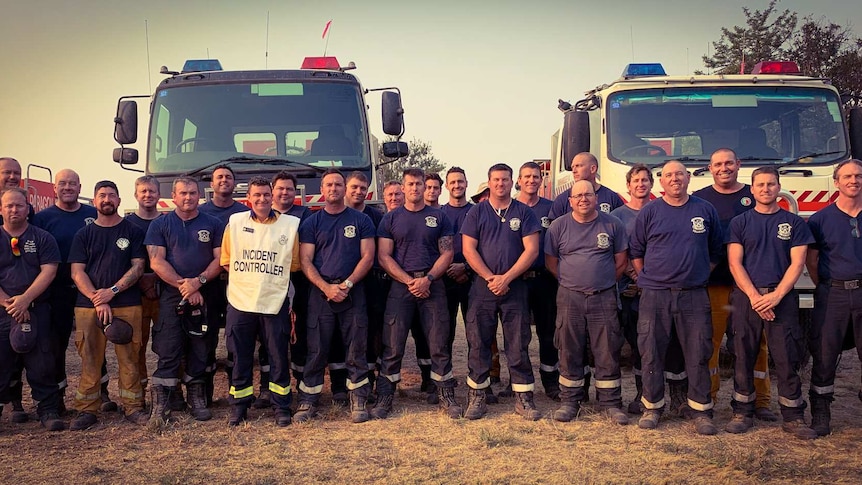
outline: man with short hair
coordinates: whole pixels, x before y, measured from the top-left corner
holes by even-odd
[[[443,181],[439,174],[435,173],[427,173],[425,176],[425,191],[423,197],[427,206],[436,208],[440,208],[439,198],[442,192]]]
[[[595,373],[598,404],[611,420],[620,425],[628,425],[628,418],[622,410],[620,352],[623,342],[616,313],[617,308],[616,282],[627,265],[627,238],[621,221],[596,209],[596,195],[590,182],[582,179],[573,185],[571,192],[572,215],[558,218],[552,223],[546,238],[544,251],[547,268],[560,283],[556,297],[557,315],[555,341],[559,347],[560,356],[559,395],[562,404],[554,414],[556,421],[567,422],[577,417],[585,395],[584,364],[588,333],[596,360]]]
[[[144,269],[138,284],[141,294],[142,327],[140,351],[138,357],[138,367],[142,392],[146,394],[149,373],[147,367],[147,359],[146,352],[150,337],[151,326],[158,321],[158,302],[162,283],[152,269],[144,247],[145,260]],[[160,196],[160,189],[158,180],[149,174],[136,178],[135,185],[135,198],[138,204],[135,212],[125,216],[126,219],[140,229],[145,237],[151,222],[163,214],[158,211],[157,206]],[[184,407],[184,403],[180,395],[181,404],[180,408]]]
[[[425,205],[425,174],[421,169],[409,168],[404,170],[402,185],[405,190],[405,205],[385,214],[378,230],[378,256],[380,263],[392,280],[386,306],[380,374],[377,380],[378,401],[371,412],[376,419],[385,419],[391,414],[395,388],[401,379],[401,367],[408,333],[417,311],[422,334],[429,347],[431,361],[430,376],[437,388],[437,399],[440,407],[453,419],[460,417],[461,408],[455,399],[454,388],[456,384],[452,370],[451,356],[447,352],[449,325],[444,284],[441,279],[452,260],[452,225],[441,210]]]
[[[290,271],[300,270],[297,232],[300,224],[299,218],[272,210],[272,190],[267,179],[256,175],[249,180],[247,196],[252,210],[232,215],[225,230],[221,247],[220,264],[230,275],[227,295],[226,344],[233,352],[235,362],[229,394],[232,407],[228,425],[237,426],[247,419],[247,411],[254,400],[253,387],[253,361],[255,345],[259,340],[267,349],[270,378],[267,383],[270,399],[275,410],[275,425],[282,427],[290,424],[291,378],[288,354],[291,331],[291,309],[292,297]]]
[[[74,406],[78,414],[69,425],[72,430],[84,430],[96,425],[100,402],[100,370],[104,364],[107,339],[104,329],[113,324],[113,318],[119,318],[131,325],[132,335],[131,341],[125,344],[114,343],[118,366],[120,395],[126,420],[143,426],[149,420],[144,405],[138,361],[142,339],[141,294],[137,281],[143,273],[145,257],[144,234],[137,226],[121,217],[117,210],[121,201],[115,182],[101,181],[95,185],[94,200],[98,214],[97,219],[76,234],[70,250],[69,259],[73,279],[78,289],[75,311],[76,336],[75,343],[81,359],[81,373]]]
[[[834,399],[837,362],[842,352],[846,334],[852,330],[858,355],[862,358],[862,311],[859,306],[862,295],[862,231],[859,214],[862,210],[862,161],[855,159],[839,162],[833,173],[833,182],[839,193],[836,201],[812,215],[808,222],[816,242],[809,249],[806,264],[812,279],[817,285],[815,296],[815,311],[810,334],[810,344],[813,361],[810,388],[811,412],[811,426],[819,436],[827,436],[831,431],[831,403]]]
[[[738,174],[741,164],[734,151],[728,148],[721,148],[712,153],[708,168],[713,178],[713,184],[696,191],[692,194],[711,203],[717,210],[725,237],[729,237],[729,227],[733,218],[752,209],[754,204],[750,185],[738,181]],[[725,334],[730,337],[734,331],[729,327],[730,315],[727,309],[730,305],[730,296],[734,281],[728,266],[726,251],[723,251],[723,256],[710,277],[708,289],[712,307],[713,337],[712,335],[713,353],[709,362],[712,401],[715,401],[720,386],[719,363],[720,348]],[[754,370],[755,387],[757,396],[755,418],[765,421],[777,421],[778,417],[769,409],[771,398],[771,383],[769,375],[767,339],[766,334],[760,341],[760,348]],[[676,387],[669,381],[671,396],[677,396],[675,404],[683,404],[687,380],[677,381]]]
[[[213,191],[211,200],[199,206],[200,212],[211,216],[219,220],[223,227],[226,226],[231,215],[248,211],[250,207],[233,199],[233,195],[236,185],[235,174],[228,164],[215,166],[212,172],[210,185]],[[214,286],[218,287],[218,291],[214,291],[207,307],[214,309],[213,321],[217,322],[218,328],[224,328],[226,324],[226,312],[228,303],[226,298],[228,273],[220,272],[217,281],[213,282]],[[207,362],[206,391],[207,407],[211,404],[213,398],[214,386],[213,382],[216,369],[216,349],[218,342],[218,330],[208,334],[210,351]],[[229,351],[225,370],[231,385],[233,362],[232,355]]]
[[[642,289],[638,326],[638,347],[641,353],[643,373],[643,403],[645,410],[638,424],[642,429],[655,429],[665,406],[665,392],[663,374],[666,352],[674,329],[679,338],[689,381],[687,402],[692,411],[697,433],[712,436],[718,432],[712,421],[713,402],[710,395],[707,363],[712,351],[710,338],[712,334],[709,297],[706,288],[710,271],[721,258],[723,239],[718,213],[710,203],[687,193],[691,175],[680,161],[669,161],[662,168],[660,181],[665,193],[663,197],[646,205],[638,216],[629,246],[633,265],[638,274],[638,286]]]
[[[206,386],[208,359],[211,354],[212,332],[217,332],[215,308],[210,309],[214,293],[221,290],[208,283],[217,279],[220,272],[220,249],[224,226],[219,220],[198,210],[200,192],[196,181],[188,177],[179,177],[173,181],[172,197],[177,209],[151,222],[145,241],[152,268],[165,284],[160,297],[159,321],[152,329],[152,349],[158,356],[158,364],[152,378],[154,395],[150,424],[157,426],[170,415],[169,400],[180,381],[177,377],[181,363],[185,357],[185,375],[181,379],[185,383],[192,416],[199,421],[209,420],[213,416],[206,403]]]
[[[558,350],[554,344],[555,323],[557,306],[555,304],[558,284],[553,274],[546,269],[545,258],[539,255],[522,277],[527,284],[529,310],[534,324],[539,344],[540,369],[540,378],[546,395],[553,400],[560,400],[559,367],[560,362]],[[549,214],[553,202],[538,195],[542,182],[541,166],[534,162],[526,162],[519,169],[518,185],[520,189],[517,200],[531,208],[542,226],[539,236],[541,255],[543,252],[546,231],[551,225]]]
[[[621,303],[620,320],[621,326],[625,339],[629,344],[631,349],[631,360],[636,387],[636,397],[629,403],[628,412],[632,414],[642,414],[642,408],[641,400],[642,394],[642,375],[641,358],[637,343],[638,338],[637,329],[638,311],[640,296],[640,290],[637,286],[637,274],[630,261],[618,282]],[[611,214],[622,221],[626,230],[626,237],[631,238],[637,216],[646,204],[650,201],[651,191],[654,181],[652,173],[645,164],[634,164],[626,174],[626,183],[629,195],[629,201],[624,205],[613,210]]]
[[[27,193],[19,187],[6,187],[0,195],[0,212],[3,218],[0,249],[0,304],[4,309],[0,314],[0,399],[0,411],[8,402],[11,381],[16,370],[21,368],[25,369],[33,400],[37,402],[37,414],[43,427],[51,431],[61,431],[67,426],[59,417],[59,407],[62,396],[57,385],[54,361],[56,354],[51,345],[54,331],[49,318],[49,286],[56,273],[61,257],[55,240],[48,232],[28,223]],[[16,332],[35,332],[36,336],[31,349],[19,349],[12,336],[13,327]]]
[[[805,401],[802,397],[800,371],[802,351],[802,330],[798,317],[798,296],[794,287],[804,268],[807,246],[815,241],[803,219],[780,208],[777,201],[781,189],[778,168],[766,165],[753,171],[751,191],[756,202],[754,209],[737,216],[731,221],[727,252],[730,270],[736,284],[730,296],[732,308],[730,314],[735,361],[734,390],[731,403],[734,414],[725,429],[731,433],[743,433],[753,426],[755,409],[754,363],[761,346],[761,340],[766,336],[778,378],[779,402],[783,419],[782,429],[802,439],[815,439],[819,435],[804,422]]]
[[[345,178],[339,171],[335,168],[326,170],[321,179],[321,192],[326,204],[323,209],[314,213],[301,224],[300,231],[300,254],[303,270],[312,286],[309,297],[308,332],[308,355],[302,380],[299,384],[299,406],[294,418],[298,422],[306,422],[318,415],[319,399],[323,387],[326,364],[334,333],[339,332],[346,348],[346,364],[349,375],[347,382],[352,422],[357,423],[368,421],[369,416],[366,406],[370,386],[367,374],[366,350],[368,329],[364,279],[374,260],[374,228],[369,217],[345,205]]]
[[[451,356],[454,342],[458,310],[460,306],[462,318],[466,318],[468,297],[471,280],[471,273],[464,257],[462,249],[462,239],[460,235],[460,229],[467,214],[472,207],[467,198],[466,191],[468,184],[465,172],[461,167],[453,166],[446,172],[446,187],[449,194],[449,200],[441,209],[453,225],[453,261],[447,270],[443,279],[446,290],[448,309],[450,320],[450,327],[448,349]]]
[[[69,252],[76,232],[96,220],[97,212],[93,206],[81,204],[78,200],[81,188],[80,179],[77,173],[69,169],[64,169],[57,172],[54,182],[56,200],[54,205],[39,212],[33,218],[33,224],[49,232],[56,240],[62,259],[50,289],[51,298],[50,315],[53,340],[52,347],[55,353],[55,372],[62,401],[67,386],[66,371],[66,352],[74,323],[75,304],[78,292],[71,277],[71,266],[68,261]],[[108,380],[107,369],[103,367],[101,386],[102,412],[117,411],[117,405],[108,398]],[[65,410],[65,406],[61,404],[60,410]]]
[[[385,183],[383,190],[383,198],[387,213],[388,212],[392,211],[404,204],[404,195],[400,181],[391,180]]]
[[[469,404],[464,416],[468,419],[479,419],[487,413],[485,389],[490,386],[491,346],[496,337],[498,314],[502,323],[507,361],[512,389],[516,395],[515,411],[526,419],[538,420],[541,416],[533,401],[534,379],[528,350],[531,336],[527,315],[529,311],[526,282],[521,278],[539,254],[539,236],[541,224],[529,207],[511,197],[513,183],[511,166],[500,163],[492,166],[488,172],[489,199],[474,206],[468,214],[461,229],[463,249],[467,263],[476,274],[471,288],[466,323],[469,348],[468,355],[468,368]]]
[[[597,182],[598,160],[589,152],[582,152],[575,155],[572,161],[571,168],[573,183],[582,180],[587,180],[593,185],[597,198],[597,206],[600,211],[607,213],[623,205],[623,201],[616,192],[602,185]],[[563,191],[557,196],[549,213],[549,218],[553,220],[562,215],[566,215],[570,214],[572,209],[569,203],[569,191]]]

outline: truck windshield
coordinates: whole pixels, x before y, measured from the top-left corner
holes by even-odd
[[[734,149],[744,164],[785,163],[804,156],[807,163],[826,164],[848,157],[844,123],[838,97],[829,89],[751,86],[747,87],[718,88],[696,87],[647,89],[616,92],[607,98],[608,156],[616,162],[655,165],[671,158],[708,162],[710,154],[716,149],[726,147]]]
[[[236,172],[271,171],[281,169],[299,171],[305,165],[320,168],[330,167],[359,168],[370,166],[369,136],[366,132],[362,97],[358,85],[349,83],[317,82],[280,82],[276,83],[235,83],[175,87],[157,91],[152,112],[150,142],[148,153],[148,172],[154,174],[187,173],[226,159],[245,160],[231,165]],[[290,160],[281,167],[273,167],[273,163],[266,163],[269,158]]]

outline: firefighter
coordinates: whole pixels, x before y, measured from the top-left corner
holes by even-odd
[[[213,169],[210,185],[213,192],[211,201],[200,205],[199,211],[219,220],[224,228],[232,214],[249,211],[249,207],[233,199],[233,195],[236,184],[234,171],[228,165],[218,165]],[[222,271],[212,285],[218,290],[213,292],[208,303],[208,307],[214,310],[215,315],[211,316],[217,324],[218,328],[225,328],[227,303],[226,294],[228,274]],[[207,406],[211,405],[213,399],[214,387],[213,381],[216,369],[216,349],[218,345],[218,330],[207,333],[208,354],[205,381]],[[232,376],[233,360],[232,354],[228,352],[225,371],[230,385]],[[266,366],[266,355],[261,365]],[[261,380],[265,373],[261,372]]]
[[[435,173],[427,173],[425,176],[425,190],[423,196],[427,206],[435,208],[441,208],[441,204],[439,202],[439,198],[442,192],[443,181],[439,174]]]
[[[729,224],[734,217],[750,210],[755,206],[750,186],[738,181],[738,173],[741,163],[732,149],[722,148],[712,153],[708,167],[713,179],[712,185],[696,191],[692,194],[710,202],[717,210],[725,237],[729,236]],[[713,329],[713,353],[709,362],[709,369],[711,381],[711,397],[714,402],[720,386],[719,355],[724,334],[732,335],[732,330],[728,328],[730,316],[728,310],[733,281],[725,255],[711,274],[708,289],[711,301]],[[767,339],[765,335],[762,339],[754,370],[755,386],[757,396],[755,418],[765,421],[777,421],[778,417],[769,408],[771,397],[771,384],[769,376]],[[670,383],[684,389],[687,383],[683,380]],[[684,391],[676,391],[672,388],[670,394],[684,396]],[[678,400],[677,404],[681,404],[685,401]]]
[[[328,169],[321,178],[321,192],[326,205],[305,220],[300,229],[300,254],[303,270],[311,284],[309,300],[307,338],[308,352],[303,378],[299,385],[299,406],[294,418],[298,422],[308,421],[318,414],[319,398],[322,391],[327,358],[334,333],[339,331],[346,348],[346,365],[349,373],[346,385],[349,391],[351,419],[356,424],[370,419],[366,406],[370,386],[367,374],[366,350],[368,325],[363,281],[374,261],[374,227],[369,217],[345,205],[345,177],[336,169]]]
[[[0,314],[0,397],[8,399],[11,380],[16,369],[24,367],[34,402],[38,401],[37,414],[43,427],[51,431],[65,430],[66,425],[59,415],[61,394],[56,381],[55,353],[51,343],[55,337],[49,318],[49,294],[47,290],[56,273],[61,257],[56,241],[49,233],[27,222],[28,209],[26,192],[18,187],[5,187],[0,198],[0,212],[3,216],[2,233],[2,244],[0,248],[0,304],[5,309]],[[13,327],[31,334],[35,333],[35,341],[25,349],[18,348],[12,334]],[[0,401],[0,412],[4,405],[9,403]]]
[[[385,207],[387,212],[392,211],[404,204],[404,194],[401,186],[401,182],[393,180],[384,183],[383,194]]]
[[[839,162],[833,173],[833,182],[838,191],[838,197],[835,202],[812,215],[808,222],[815,240],[808,253],[806,264],[812,279],[817,285],[815,296],[815,312],[810,333],[810,343],[813,362],[809,395],[811,403],[811,426],[820,437],[831,433],[831,404],[834,398],[837,362],[842,352],[845,335],[852,330],[858,355],[862,358],[862,229],[859,215],[862,210],[862,161],[855,159]]]
[[[644,413],[637,424],[644,429],[655,429],[665,407],[663,374],[665,355],[674,328],[679,337],[689,382],[687,402],[692,411],[697,434],[713,435],[718,432],[712,421],[713,402],[710,395],[708,360],[712,352],[710,303],[706,287],[710,271],[721,257],[723,240],[719,217],[714,207],[702,199],[686,194],[691,175],[679,161],[669,161],[662,168],[660,181],[666,195],[645,206],[638,216],[630,243],[630,251],[633,265],[638,274],[638,286],[642,289],[638,326],[638,347],[642,356]]]
[[[486,390],[490,385],[491,345],[496,337],[498,313],[502,323],[507,361],[512,389],[516,395],[515,412],[529,420],[538,420],[541,416],[533,401],[534,379],[528,350],[531,336],[526,282],[521,278],[538,256],[541,225],[531,209],[510,196],[513,184],[511,167],[503,163],[493,165],[488,172],[489,199],[474,206],[468,214],[461,229],[463,249],[466,261],[476,274],[470,292],[466,322],[468,341],[468,368],[469,404],[464,416],[468,419],[479,419],[487,413]]]
[[[63,403],[67,385],[66,372],[66,352],[74,323],[75,304],[78,292],[71,277],[71,267],[67,260],[72,242],[77,231],[96,220],[97,212],[93,206],[81,204],[78,200],[81,188],[79,175],[71,169],[64,169],[57,172],[54,182],[56,200],[54,205],[39,212],[33,218],[33,224],[51,233],[56,240],[63,260],[58,267],[57,275],[51,286],[51,306],[50,314],[52,334],[55,338],[53,345],[55,356],[55,371],[59,388],[61,392],[61,411],[66,409]],[[117,405],[108,397],[108,381],[107,368],[103,366],[101,382],[101,411],[106,412],[117,411]]]
[[[147,368],[146,353],[150,337],[151,325],[158,321],[158,300],[161,287],[161,283],[157,275],[153,272],[149,262],[149,257],[145,254],[145,263],[143,273],[138,283],[141,294],[142,316],[142,329],[140,351],[138,358],[138,366],[142,392],[146,394],[149,373]],[[151,222],[162,215],[157,209],[157,205],[160,195],[159,183],[153,176],[145,175],[135,179],[135,196],[138,206],[134,213],[129,214],[124,217],[141,230],[145,236]],[[181,398],[182,407],[176,410],[181,410],[185,405]]]
[[[642,380],[641,356],[637,346],[637,324],[640,295],[640,290],[637,286],[637,274],[630,261],[623,274],[619,279],[618,284],[621,305],[620,318],[622,332],[631,349],[631,360],[636,387],[636,397],[628,404],[628,412],[632,414],[641,414]],[[630,238],[638,215],[643,208],[650,200],[651,191],[654,181],[652,173],[645,164],[634,164],[626,175],[626,183],[629,195],[629,201],[624,205],[614,210],[610,213],[622,221],[626,229],[626,237]]]
[[[616,282],[628,264],[625,228],[619,219],[597,210],[596,194],[588,180],[575,182],[571,190],[572,215],[556,218],[548,231],[544,252],[547,267],[558,280],[556,333],[554,339],[560,351],[560,374],[559,378],[561,406],[554,414],[556,421],[569,422],[577,416],[585,395],[584,366],[585,347],[589,333],[596,360],[595,373],[598,405],[616,424],[628,425],[628,418],[622,410],[621,378],[619,361],[623,339],[617,314]]]
[[[232,350],[235,361],[229,394],[232,407],[228,425],[237,426],[247,419],[247,412],[254,399],[253,379],[254,349],[259,340],[267,349],[270,368],[268,388],[277,426],[282,427],[290,425],[291,377],[288,354],[291,331],[291,309],[290,272],[299,270],[299,245],[297,236],[300,220],[294,216],[282,214],[272,209],[272,190],[268,179],[259,176],[249,179],[247,196],[253,210],[232,214],[226,227],[221,247],[220,264],[230,275],[227,291],[226,344]],[[266,334],[261,339],[259,333]]]
[[[467,302],[471,279],[471,273],[463,255],[460,231],[463,222],[472,206],[466,195],[468,183],[464,170],[459,167],[451,167],[446,174],[446,187],[449,194],[449,201],[441,207],[444,213],[453,225],[453,261],[447,270],[443,279],[446,290],[450,327],[448,349],[450,355],[452,355],[458,311],[460,306],[462,318],[466,318]]]
[[[598,162],[594,155],[588,152],[582,152],[575,155],[572,161],[571,168],[573,183],[582,180],[586,180],[592,183],[597,197],[597,208],[603,212],[609,213],[613,210],[623,205],[623,201],[617,193],[603,185],[599,184],[597,180]],[[572,208],[569,203],[569,191],[563,191],[556,198],[550,211],[548,216],[552,220],[563,215],[567,215],[571,213]]]
[[[560,400],[559,369],[559,354],[554,344],[555,332],[557,282],[553,275],[546,269],[544,257],[540,255],[522,277],[527,283],[529,308],[535,327],[539,345],[540,369],[540,378],[546,395],[553,400]],[[545,234],[551,223],[549,216],[552,201],[538,195],[542,182],[541,166],[534,162],[527,162],[520,167],[518,180],[519,192],[517,200],[531,208],[543,227],[540,233],[540,254],[543,254]]]
[[[802,439],[814,439],[818,434],[804,422],[805,401],[802,396],[799,372],[802,352],[802,331],[798,317],[798,296],[794,287],[804,268],[807,246],[814,240],[803,218],[779,208],[777,200],[781,189],[778,168],[767,166],[756,169],[753,173],[751,190],[756,203],[753,210],[745,212],[731,220],[727,251],[730,269],[736,285],[730,295],[733,346],[736,357],[732,406],[734,414],[725,429],[731,433],[743,433],[753,426],[756,395],[754,384],[754,363],[761,347],[761,340],[766,336],[778,378],[779,402],[783,419],[782,429]]]
[[[139,367],[142,339],[142,317],[141,292],[137,284],[143,273],[146,253],[143,243],[145,234],[136,225],[120,216],[118,209],[121,201],[116,184],[111,181],[100,181],[95,185],[94,200],[98,213],[96,221],[80,230],[75,236],[69,254],[72,276],[78,290],[75,312],[76,334],[75,343],[81,359],[81,373],[74,406],[78,414],[69,425],[72,430],[85,430],[96,424],[100,403],[100,370],[104,364],[107,338],[103,329],[112,324],[113,317],[124,319],[132,328],[132,340],[125,344],[114,344],[119,370],[119,389],[126,420],[141,425],[147,424],[148,416],[145,410]]]
[[[392,280],[385,311],[380,375],[377,380],[377,402],[371,412],[376,419],[386,419],[391,412],[395,389],[401,378],[401,367],[407,335],[417,310],[423,336],[429,347],[431,361],[430,376],[436,386],[439,405],[451,418],[460,418],[462,410],[455,399],[454,388],[456,384],[452,371],[451,356],[447,351],[449,338],[449,325],[445,289],[442,278],[452,261],[452,224],[440,209],[426,206],[423,195],[425,191],[425,174],[421,169],[409,168],[404,171],[402,182],[405,195],[405,205],[385,214],[378,230],[378,256],[380,263]]]
[[[152,268],[165,284],[160,297],[159,320],[152,330],[152,349],[158,356],[158,363],[152,379],[153,403],[150,420],[152,426],[156,426],[169,416],[168,401],[181,380],[177,377],[183,357],[185,357],[185,373],[181,379],[185,383],[191,414],[197,421],[209,420],[213,416],[206,403],[209,358],[213,333],[217,333],[216,309],[210,310],[207,306],[216,299],[214,294],[222,290],[213,286],[221,271],[219,256],[224,226],[218,219],[198,211],[199,191],[197,181],[188,177],[178,177],[173,181],[172,196],[176,209],[151,223],[144,242],[147,248]],[[205,309],[194,308],[202,322],[190,321],[188,305]],[[190,328],[191,323],[200,328]]]

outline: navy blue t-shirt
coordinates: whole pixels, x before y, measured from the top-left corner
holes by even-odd
[[[630,239],[634,230],[635,222],[640,210],[636,210],[625,205],[613,210],[611,214],[619,219],[624,225],[627,238]],[[625,273],[620,278],[618,287],[622,290],[634,281]],[[629,262],[629,267],[631,267],[631,262]]]
[[[394,250],[392,256],[398,265],[406,272],[426,271],[431,269],[440,256],[439,245],[439,239],[448,236],[453,236],[452,224],[441,209],[427,206],[416,212],[410,211],[403,206],[385,214],[379,226],[377,234],[379,238],[388,239],[394,241]]]
[[[472,207],[472,203],[468,203],[460,207],[455,207],[447,203],[441,207],[441,209],[453,225],[453,233],[455,236],[453,239],[453,248],[454,252],[453,263],[465,263],[466,261],[463,255],[462,242],[460,235],[460,230],[463,223],[466,218],[469,211]]]
[[[524,251],[523,238],[541,231],[542,227],[532,210],[526,205],[513,199],[504,216],[500,216],[487,200],[473,206],[465,219],[460,233],[478,240],[478,252],[486,266],[494,275],[501,275],[513,267]],[[542,257],[542,248],[539,247],[537,258]]]
[[[213,251],[221,246],[224,230],[226,225],[214,217],[201,212],[193,219],[184,222],[174,211],[152,221],[144,240],[146,246],[158,246],[166,248],[166,259],[181,278],[191,278],[199,276],[209,265],[214,258]]]
[[[124,218],[133,224],[141,230],[145,236],[149,228],[150,224],[155,219],[144,219],[134,213],[132,213],[125,216]],[[145,267],[144,272],[147,273],[152,273],[148,255],[146,255]],[[156,218],[160,217],[164,214],[160,213],[156,217]]]
[[[133,223],[125,219],[115,226],[103,227],[94,223],[82,228],[76,235],[72,245],[69,257],[69,263],[85,263],[85,271],[96,289],[113,287],[132,266],[132,259],[146,258],[146,252],[143,244],[145,233]],[[136,284],[115,295],[109,305],[114,308],[141,305],[141,296],[139,288]],[[76,307],[94,308],[88,296],[82,294],[79,289]]]
[[[709,202],[716,208],[725,238],[725,242],[727,242],[731,220],[737,216],[753,208],[755,204],[749,185],[745,183],[742,189],[730,194],[724,194],[719,192],[711,185],[694,192],[692,195],[699,197]],[[723,251],[722,257],[710,276],[709,282],[713,284],[726,285],[733,285],[733,278],[729,269],[726,252]]]
[[[42,264],[60,263],[61,257],[56,241],[51,234],[31,224],[18,238],[18,248],[20,255],[15,256],[11,247],[12,236],[0,227],[2,238],[0,242],[0,288],[10,296],[16,296],[24,293],[40,273]],[[48,300],[50,291],[46,291],[33,301],[42,302]]]
[[[596,195],[597,207],[601,212],[609,213],[619,207],[624,205],[623,201],[617,193],[603,185],[602,185],[595,191]],[[553,202],[553,204],[548,216],[551,221],[564,214],[572,213],[572,208],[569,201],[571,193],[571,188],[569,188],[558,195]]]
[[[631,259],[643,259],[643,268],[638,278],[638,286],[651,289],[692,288],[706,285],[709,279],[710,263],[718,263],[721,257],[724,239],[718,214],[711,204],[695,196],[690,196],[688,201],[680,207],[670,205],[662,198],[649,203],[640,212],[635,223],[635,228],[629,243]]]
[[[542,228],[540,232],[540,247],[539,255],[531,266],[530,270],[541,270],[545,267],[544,262],[543,251],[546,233],[551,224],[552,220],[549,215],[553,202],[546,198],[540,197],[538,201],[535,205],[530,207],[534,214],[540,222]]]
[[[548,229],[543,252],[559,259],[559,284],[563,287],[582,292],[605,290],[616,284],[616,254],[628,250],[627,239],[623,223],[614,216],[599,211],[596,219],[585,223],[578,222],[571,216],[556,218]]]
[[[199,206],[198,208],[200,212],[214,217],[220,221],[225,226],[227,225],[231,215],[241,212],[250,211],[249,207],[237,201],[233,201],[233,204],[227,207],[219,207],[210,201]]]
[[[80,229],[93,222],[98,216],[97,210],[92,206],[81,204],[76,211],[69,212],[61,209],[55,205],[38,212],[33,218],[33,224],[49,232],[55,238],[62,259],[57,271],[57,275],[51,284],[68,287],[73,285],[68,257],[74,236]]]
[[[376,230],[382,220],[384,215],[382,211],[366,204],[362,212],[369,217],[372,221]]]
[[[315,211],[301,223],[299,231],[300,243],[315,245],[313,264],[323,278],[327,280],[343,279],[348,277],[361,259],[361,240],[375,237],[375,232],[373,224],[370,218],[364,214],[346,206],[344,211],[337,214],[331,214],[323,210]]]
[[[773,214],[764,214],[754,210],[746,211],[732,220],[729,229],[728,243],[740,243],[743,247],[743,265],[755,287],[772,287],[778,285],[791,262],[790,253],[791,248],[799,246],[807,246],[815,241],[805,221],[801,217],[781,209]]]
[[[808,223],[815,241],[811,247],[819,251],[818,260],[818,276],[821,281],[833,279],[840,280],[849,280],[862,279],[862,238],[854,237],[852,233],[854,225],[850,223],[855,221],[856,233],[862,235],[862,217],[852,217],[841,210],[833,203],[818,211],[809,218]]]
[[[298,218],[302,221],[311,214],[310,209],[306,206],[291,204],[286,214],[294,216]]]

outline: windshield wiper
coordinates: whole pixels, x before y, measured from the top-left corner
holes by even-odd
[[[782,168],[793,165],[801,164],[806,162],[802,162],[803,159],[819,157],[830,155],[841,154],[846,152],[842,151],[831,151],[829,152],[815,152],[806,154],[795,158],[785,162],[780,163],[775,166],[778,168]]]
[[[328,169],[307,164],[284,158],[255,157],[249,156],[234,156],[204,166],[186,173],[186,176],[192,176],[222,164],[245,163],[272,164],[278,165],[285,164],[306,169],[310,169],[320,173],[324,172]]]

